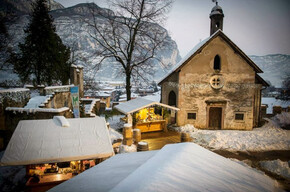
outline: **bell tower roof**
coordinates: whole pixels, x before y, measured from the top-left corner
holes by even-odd
[[[213,7],[211,11],[210,16],[216,15],[220,15],[224,16],[223,12],[222,7],[218,5],[218,2],[216,2],[216,6]]]
[[[210,35],[214,34],[218,29],[223,30],[223,22],[224,14],[221,6],[219,6],[217,1],[215,0],[212,1],[216,2],[216,5],[213,7],[209,16],[211,20],[210,29]]]

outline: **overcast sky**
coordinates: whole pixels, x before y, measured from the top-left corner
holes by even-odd
[[[289,20],[290,16],[290,0],[218,0],[219,4],[223,9],[225,15],[224,20],[224,26],[223,30],[226,35],[248,55],[261,55],[281,53],[284,54],[290,54],[290,24]],[[164,26],[169,32],[171,36],[176,42],[182,57],[186,55],[196,44],[210,35],[210,22],[209,15],[212,8],[215,4],[210,0],[175,0],[165,26]],[[68,7],[83,2],[92,2],[92,0],[54,0],[60,2],[63,6]],[[94,0],[95,3],[101,7],[107,7],[106,0]]]

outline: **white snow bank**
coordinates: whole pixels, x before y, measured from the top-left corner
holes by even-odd
[[[251,169],[216,154],[193,143],[183,143],[179,144],[173,144],[167,145],[159,151],[153,151],[125,154],[117,155],[73,178],[53,188],[49,191],[89,191],[144,191],[148,192],[153,191],[160,191],[164,192],[171,191],[235,191],[239,192],[250,191],[278,191],[275,187],[276,182],[267,176],[259,173]]]
[[[260,164],[262,168],[268,171],[278,175],[286,179],[290,179],[290,169],[289,167],[290,161],[286,162],[282,161],[279,159],[278,160],[268,161],[261,161]]]
[[[209,130],[195,129],[193,125],[188,125],[174,129],[180,132],[189,132],[193,141],[193,142],[210,149],[220,150],[237,151],[258,151],[281,150],[290,150],[290,130],[283,130],[270,122],[260,128],[255,128],[251,131],[221,130]]]

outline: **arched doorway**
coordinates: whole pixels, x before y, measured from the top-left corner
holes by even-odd
[[[173,106],[177,107],[176,106],[176,102],[177,104],[176,99],[176,95],[174,91],[170,91],[168,99],[168,105]],[[171,111],[171,122],[170,120],[171,124],[177,123],[176,122],[176,115],[175,111]]]
[[[170,91],[168,99],[168,105],[172,106],[176,106],[176,95],[174,91]]]

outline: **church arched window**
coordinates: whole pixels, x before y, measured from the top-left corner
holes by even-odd
[[[216,55],[214,59],[214,70],[221,70],[221,66],[220,57],[219,55]]]

